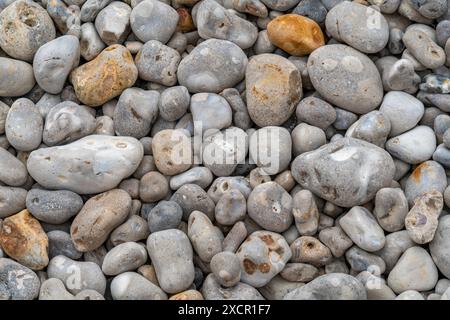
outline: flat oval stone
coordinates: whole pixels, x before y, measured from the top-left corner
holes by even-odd
[[[429,160],[432,156],[436,148],[436,137],[434,132],[429,126],[418,126],[410,130],[387,141],[385,146],[387,151],[393,156],[409,164],[417,164]]]
[[[260,54],[262,55],[253,56],[248,65],[246,71],[246,96],[248,112],[252,120],[260,127],[269,126],[277,126],[283,124],[294,112],[296,106],[303,94],[301,76],[299,71],[295,65],[287,59],[275,54]]]
[[[337,41],[344,42],[358,50],[365,53],[375,53],[380,51],[386,46],[389,39],[389,27],[387,21],[381,13],[373,8],[354,2],[343,1],[331,9],[327,14],[325,23],[327,32]]]
[[[114,189],[107,192],[94,196],[88,200],[72,222],[70,232],[73,241],[77,250],[84,252],[95,250],[105,242],[111,231],[124,222],[128,216],[131,209],[131,198],[128,193],[120,189]]]
[[[292,253],[287,243],[283,237],[277,233],[266,231],[256,231],[250,235],[237,251],[236,253],[241,265],[241,281],[257,288],[265,285],[282,270],[291,257]]]
[[[175,229],[169,229],[167,230],[159,231],[151,234],[147,240],[147,249],[157,275],[158,281],[164,291],[170,293],[177,293],[187,289],[193,283],[195,274],[193,260],[193,252],[191,244],[186,234],[179,230]],[[171,266],[169,269],[167,266]]]
[[[389,154],[384,150],[374,145],[358,139],[350,138],[343,138],[323,146],[316,150],[302,154],[292,162],[291,171],[296,181],[304,188],[308,189],[322,198],[339,206],[348,207],[363,204],[374,198],[377,191],[382,188],[390,186],[395,172],[394,162]]]
[[[0,148],[0,181],[7,185],[17,187],[23,185],[27,180],[27,170],[24,164],[10,153],[6,150],[4,148]]]
[[[22,211],[5,219],[0,226],[0,245],[2,248],[9,256],[28,268],[35,270],[40,270],[47,266],[49,262],[48,253],[48,238],[39,222],[26,210],[22,210]]]
[[[192,93],[207,92],[218,93],[227,88],[231,88],[244,78],[245,71],[248,61],[248,59],[244,52],[235,44],[226,40],[210,39],[203,42],[194,48],[189,55],[182,59],[179,65],[177,74],[179,83],[184,86]]]
[[[439,224],[434,237],[429,246],[431,255],[435,263],[439,270],[445,277],[450,278],[450,215],[445,215],[439,220]]]
[[[327,101],[332,103],[341,108],[360,114],[364,114],[377,108],[380,104],[383,98],[383,88],[380,75],[375,65],[367,56],[348,46],[339,44],[323,46],[315,50],[309,57],[307,65],[308,72],[312,83],[314,87]]]
[[[2,283],[0,286],[0,298],[7,300],[33,300],[39,295],[40,283],[38,276],[30,269],[8,258],[0,258],[0,278],[2,279]]]
[[[24,98],[20,98],[13,103],[8,113],[5,124],[5,130],[6,136],[9,142],[16,150],[25,151],[31,151],[37,149],[41,143],[42,139],[43,126],[44,122],[42,117],[38,109],[31,100]]]
[[[41,46],[37,51],[34,57],[33,66],[34,74],[37,82],[42,89],[51,94],[57,94],[61,92],[65,84],[67,78],[72,69],[78,66],[80,57],[80,44],[78,38],[72,35],[64,35]]]
[[[107,275],[117,275],[127,271],[131,271],[137,269],[146,262],[147,258],[147,252],[144,246],[135,242],[126,242],[121,244],[120,244],[109,251],[106,255],[103,261],[102,268],[103,273]]]
[[[83,205],[83,200],[79,195],[71,191],[65,190],[60,190],[52,191],[41,189],[31,189],[26,196],[26,206],[29,212],[36,218],[41,221],[52,224],[62,224],[78,213],[81,209]]]
[[[41,46],[55,38],[56,33],[54,25],[46,10],[39,4],[34,1],[26,0],[13,1],[13,3],[0,12],[0,47],[10,56],[17,59],[28,61],[32,61],[34,55]]]
[[[125,178],[131,175],[137,168],[143,156],[143,147],[139,141],[131,137],[117,137],[102,135],[90,135],[67,145],[35,150],[30,155],[27,162],[27,167],[30,174],[39,184],[49,189],[66,189],[81,194],[90,194],[99,193],[114,188]],[[79,171],[71,172],[71,167],[80,167]]]
[[[313,20],[304,16],[296,14],[284,14],[273,19],[267,26],[267,34],[271,43],[294,56],[304,56],[309,54],[325,44],[324,35],[319,25]]]
[[[81,102],[90,106],[99,106],[121,94],[123,90],[132,86],[138,78],[138,72],[130,52],[124,46],[116,44],[108,47],[101,52],[96,58],[80,66],[72,71],[70,75],[70,80],[73,85],[76,95]]]
[[[27,190],[20,188],[10,187],[4,186],[0,186],[0,218],[5,218],[22,210],[25,209],[26,205],[25,203],[27,195]]]
[[[35,84],[35,80],[33,72],[33,67],[29,64],[25,62],[18,60],[8,58],[4,57],[0,57],[0,97],[10,97],[21,96],[27,93],[32,89]]]

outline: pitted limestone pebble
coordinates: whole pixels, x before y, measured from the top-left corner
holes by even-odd
[[[80,42],[80,54],[85,60],[89,61],[95,58],[106,46],[103,42],[96,30],[94,24],[91,22],[86,22],[81,25]]]
[[[106,48],[94,59],[80,66],[72,71],[70,75],[70,80],[73,85],[77,98],[86,105],[93,106],[99,106],[119,95],[126,89],[132,86],[138,78],[138,72],[133,60],[130,52],[123,46],[116,44]]]
[[[256,168],[250,171],[249,176],[250,187],[254,188],[259,185],[267,182],[272,181],[271,177],[265,172],[263,168],[259,167]]]
[[[383,229],[389,232],[394,232],[403,229],[405,221],[405,218],[409,211],[408,202],[403,191],[398,188],[381,188],[377,193],[375,199],[375,204],[373,212],[378,222]]]
[[[329,248],[334,257],[342,257],[347,250],[353,245],[353,241],[349,238],[340,226],[331,226],[320,231],[319,236],[319,240]]]
[[[112,281],[110,287],[112,298],[115,300],[167,300],[167,294],[157,286],[139,274],[135,272],[124,272],[115,277]]]
[[[288,130],[282,127],[274,126],[268,126],[260,129],[250,135],[249,142],[249,155],[252,160],[258,167],[262,168],[266,174],[271,175],[279,173],[286,169],[291,161],[291,155],[292,141],[291,136]]]
[[[433,240],[436,231],[438,227],[438,220],[443,208],[443,197],[441,193],[435,190],[423,193],[414,199],[414,204],[408,213],[405,219],[405,226],[408,231],[410,236],[413,241],[419,244],[423,244],[428,243]]]
[[[147,221],[143,218],[137,215],[131,215],[128,220],[118,227],[110,234],[109,239],[112,245],[116,246],[120,244],[125,242],[145,240],[151,232],[148,229],[148,225]]]
[[[234,225],[236,222],[244,219],[246,215],[247,207],[247,202],[245,198],[239,190],[231,190],[224,193],[217,203],[215,209],[215,220],[219,223],[223,225]]]
[[[313,194],[308,190],[301,190],[294,195],[292,203],[292,214],[294,218],[295,225],[300,235],[305,236],[311,236],[317,233],[318,228],[319,224],[319,213]]]
[[[42,139],[43,126],[44,120],[36,107],[32,101],[26,98],[18,99],[12,104],[5,121],[5,134],[10,144],[18,151],[31,151],[37,149],[41,143]]]
[[[199,186],[195,184],[186,184],[182,186],[171,196],[170,200],[175,202],[179,204],[183,211],[183,220],[188,221],[190,214],[194,211],[199,211],[207,215],[210,220],[214,220],[214,214],[215,206],[214,202],[208,194]]]
[[[375,53],[381,51],[387,44],[389,37],[389,29],[387,21],[381,13],[375,9],[353,2],[344,1],[331,9],[327,14],[325,23],[327,31],[333,38],[339,41],[344,42],[362,52],[369,53]]]
[[[45,124],[43,132],[43,142],[48,146],[52,146],[66,144],[80,139],[93,133],[95,129],[96,121],[95,117],[90,112],[91,109],[85,106],[79,105],[71,101],[64,101],[51,108],[45,119]]]
[[[228,11],[217,2],[212,0],[204,0],[196,8],[195,21],[200,36],[204,39],[208,39],[212,38],[228,40],[235,43],[244,50],[250,47],[255,43],[257,36],[257,29],[251,22],[244,19],[233,13]]]
[[[246,100],[249,114],[252,120],[259,126],[278,126],[285,122],[292,115],[297,104],[300,100],[303,93],[300,72],[292,62],[278,55],[272,54],[263,54],[252,57],[249,62],[246,72]]]
[[[266,230],[277,232],[282,232],[288,229],[293,220],[292,209],[293,204],[292,197],[278,184],[274,182],[267,182],[257,186],[251,193],[248,198],[247,206],[248,214],[251,218]]]
[[[95,20],[95,27],[100,37],[106,45],[120,44],[124,42],[127,37],[130,30],[130,21],[131,7],[125,3],[117,1],[114,1],[99,12]]]
[[[117,275],[125,272],[134,270],[138,268],[146,262],[147,258],[147,252],[145,246],[134,242],[126,242],[116,246],[107,253],[103,261],[102,270],[105,275]]]
[[[250,235],[240,247],[236,254],[239,259],[241,267],[241,281],[257,288],[261,287],[265,285],[284,268],[285,264],[288,262],[292,255],[291,251],[287,243],[283,237],[276,233],[268,231],[256,231]]]
[[[203,163],[204,166],[211,170],[212,173],[217,176],[228,176],[232,174],[238,164],[242,164],[244,162],[247,155],[248,145],[248,136],[242,129],[235,127],[229,127],[228,129],[220,131],[210,135],[203,139],[202,151]]]
[[[183,216],[183,212],[180,206],[174,201],[165,201],[163,200],[158,203],[150,212],[148,216],[148,226],[151,233],[156,232],[168,229],[176,229],[180,224]]]
[[[308,64],[308,71],[312,83],[314,87],[327,101],[347,110],[360,114],[364,114],[378,107],[382,100],[383,96],[383,90],[380,75],[374,64],[367,56],[348,46],[338,44],[322,46],[309,55]]]
[[[124,90],[120,96],[114,111],[113,119],[114,121],[114,129],[117,135],[122,136],[131,136],[139,139],[149,134],[151,128],[157,117],[158,111],[158,106],[159,92],[152,90],[145,90],[135,87]]]
[[[218,130],[230,127],[232,123],[232,110],[225,98],[217,94],[211,93],[198,93],[191,96],[190,109],[194,123],[194,132],[197,134],[208,133],[208,129],[212,132],[214,131],[209,129],[216,129]]]
[[[398,294],[408,290],[426,291],[433,289],[438,279],[438,271],[431,257],[425,249],[416,246],[407,249],[389,274],[388,279],[388,284],[391,289]]]
[[[0,278],[2,282],[0,286],[0,296],[2,300],[32,300],[38,297],[41,283],[35,272],[19,263],[16,262],[8,258],[0,258]]]
[[[190,54],[183,58],[179,65],[177,74],[179,84],[185,86],[191,93],[208,92],[218,93],[227,88],[232,87],[243,79],[245,74],[245,68],[247,67],[248,59],[243,50],[230,41],[214,39],[210,39],[202,42],[191,51]]]
[[[222,286],[227,287],[232,287],[240,281],[241,273],[240,259],[234,253],[225,251],[215,254],[211,260],[210,265],[211,270],[214,274],[217,280]]]
[[[340,273],[334,273],[320,276],[316,278],[307,284],[288,293],[282,298],[285,300],[367,300],[367,294],[363,284],[359,280],[352,276]]]
[[[69,258],[77,260],[82,257],[82,252],[80,252],[75,248],[69,233],[62,231],[58,230],[54,230],[47,233],[49,241],[49,258],[51,259],[56,256],[63,255]]]
[[[428,192],[437,191],[443,194],[447,185],[447,181],[444,168],[436,161],[426,161],[421,164],[415,168],[406,180],[404,186],[405,194],[411,207],[414,203],[415,199],[423,193]]]
[[[195,274],[193,260],[193,250],[188,237],[184,232],[174,229],[167,229],[169,230],[160,231],[153,233],[147,238],[147,248],[150,258],[155,269],[158,281],[162,289],[168,293],[178,293],[190,287],[194,280]],[[170,264],[170,268],[166,267]]]
[[[0,186],[0,218],[5,218],[18,212],[26,208],[26,204],[27,190],[21,188],[2,186]]]
[[[186,136],[183,130],[164,129],[153,136],[152,145],[152,149],[156,166],[161,173],[167,175],[175,175],[183,172],[189,169],[192,163],[192,146],[190,137]]]
[[[168,86],[172,86],[176,84],[177,80],[177,69],[181,59],[180,54],[175,50],[156,40],[150,40],[144,44],[137,54],[135,61],[139,76],[141,79]]]
[[[114,189],[91,198],[86,202],[81,210],[77,215],[71,225],[71,236],[77,250],[84,252],[95,250],[103,244],[106,240],[111,231],[125,221],[131,209],[131,198],[125,191],[118,189]]]
[[[434,237],[430,245],[430,252],[432,257],[435,264],[439,270],[445,277],[450,278],[450,256],[449,252],[450,244],[449,238],[450,232],[450,215],[445,215],[439,220],[439,224]]]
[[[13,3],[0,12],[0,47],[10,56],[14,58],[26,61],[32,61],[34,55],[39,48],[46,43],[54,39],[56,34],[54,25],[50,17],[44,8],[34,1],[28,0],[13,1]]]
[[[309,125],[305,123],[301,123],[293,129],[291,133],[294,156],[297,156],[303,153],[315,150],[322,146],[322,145],[326,144],[326,137],[325,132],[321,129],[317,127]]]
[[[311,264],[317,267],[323,266],[329,263],[332,259],[332,254],[329,248],[321,242],[315,238],[310,236],[301,236],[294,241],[290,246],[292,254],[291,262],[295,262]]]
[[[305,122],[312,126],[318,127],[324,130],[336,121],[337,115],[335,110],[330,104],[323,100],[314,96],[310,96],[305,98],[301,100],[296,109],[296,114],[297,120]]]
[[[18,213],[4,219],[0,225],[0,245],[6,254],[18,262],[22,265],[34,270],[41,270],[47,266],[49,262],[48,251],[48,238],[38,220],[37,220],[25,209]]]
[[[78,213],[81,209],[83,205],[83,199],[77,194],[67,190],[61,190],[53,191],[41,189],[31,189],[26,196],[26,206],[30,213],[39,220],[47,223],[56,224],[62,224]]]
[[[191,98],[187,89],[183,86],[175,86],[165,89],[161,94],[158,102],[159,114],[160,116],[167,121],[175,121],[181,118],[187,111],[189,107]],[[138,71],[139,69],[139,63],[138,65]]]
[[[348,129],[345,136],[359,139],[364,140],[378,146],[379,147],[383,148],[384,145],[391,130],[391,126],[390,119],[381,112],[379,111],[372,111],[362,116],[351,126]]]
[[[202,286],[201,292],[206,300],[264,300],[264,298],[259,291],[252,286],[242,282],[238,282],[235,286],[228,288],[223,288],[220,283],[217,279],[214,274],[210,273],[206,278]]]
[[[347,207],[365,203],[373,198],[378,190],[390,185],[395,171],[395,167],[391,156],[384,150],[374,145],[364,141],[352,138],[343,138],[311,152],[305,153],[297,157],[291,164],[292,175],[302,187],[310,190],[324,199],[332,202],[337,205]],[[339,166],[340,170],[334,170],[335,166]]]
[[[99,193],[113,188],[119,184],[122,179],[131,175],[138,166],[143,156],[143,149],[138,140],[130,137],[117,137],[101,135],[92,135],[80,139],[67,145],[35,150],[30,155],[27,162],[28,173],[42,186],[51,189],[65,189],[82,194],[88,194]],[[80,167],[79,171],[70,171],[73,166]],[[0,174],[0,180],[4,180]],[[2,153],[0,148],[0,157]]]

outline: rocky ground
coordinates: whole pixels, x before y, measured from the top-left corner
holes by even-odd
[[[80,300],[127,299],[137,300],[296,299],[347,299],[450,300],[450,189],[447,176],[450,171],[450,4],[447,0],[125,0],[0,0],[0,299]]]

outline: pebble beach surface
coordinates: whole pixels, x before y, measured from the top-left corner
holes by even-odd
[[[0,300],[450,300],[450,0],[137,0],[0,0]]]

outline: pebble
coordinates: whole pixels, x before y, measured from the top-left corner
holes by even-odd
[[[92,262],[88,262],[76,261],[62,255],[52,258],[47,269],[48,277],[51,278],[56,278],[62,281],[65,285],[68,291],[73,294],[77,294],[86,289],[91,289],[96,291],[103,295],[106,288],[106,280],[99,266]]]
[[[120,96],[114,111],[113,117],[114,123],[114,130],[118,136],[130,136],[138,139],[148,135],[152,126],[156,119],[158,114],[158,102],[160,95],[157,91],[151,90],[145,90],[133,87],[124,90]]]
[[[383,148],[391,129],[390,119],[381,112],[379,111],[372,111],[360,117],[360,119],[354,123],[348,129],[345,136],[354,138],[364,140],[373,144],[379,147]]]
[[[70,143],[93,133],[96,125],[96,119],[91,113],[89,108],[75,103],[71,101],[65,101],[56,105],[50,109],[45,119],[45,124],[43,132],[43,142],[48,146],[52,146]]]
[[[309,0],[304,0],[299,2],[299,4],[294,8],[293,13],[310,18],[322,26],[325,21],[326,16],[328,12],[326,7],[322,3],[321,1]]]
[[[233,225],[237,222],[244,219],[246,215],[247,209],[247,202],[245,198],[239,190],[231,190],[224,193],[217,203],[215,209],[215,220],[222,225]]]
[[[383,91],[381,79],[375,65],[368,57],[351,47],[339,44],[334,44],[330,45],[326,45],[317,49],[309,56],[307,67],[311,81],[315,89],[328,101],[346,110],[360,114],[364,114],[375,109],[381,104],[383,97]]]
[[[0,147],[0,182],[4,183],[9,186],[18,187],[22,185],[26,182],[27,178],[27,172],[26,168],[20,160],[15,157],[10,153],[6,150]]]
[[[176,201],[165,201],[163,200],[158,203],[150,212],[148,216],[148,225],[151,233],[169,229],[176,229],[180,224],[182,219],[183,213],[181,208]]]
[[[191,244],[187,235],[179,230],[171,229],[151,233],[147,240],[147,249],[151,260],[155,269],[158,281],[164,291],[168,293],[178,293],[190,287],[194,280],[193,250]],[[172,267],[167,268],[168,264]]]
[[[137,241],[147,239],[149,233],[147,221],[143,218],[137,215],[131,215],[128,220],[115,229],[110,235],[109,240],[111,241],[112,245],[116,246],[122,243],[126,242]]]
[[[105,300],[105,298],[101,294],[94,290],[88,289],[86,289],[79,292],[79,293],[75,295],[75,300]]]
[[[125,242],[114,247],[105,255],[102,266],[102,270],[105,275],[113,276],[121,274],[125,272],[135,270],[141,266],[146,263],[147,257],[147,252],[145,247],[135,242]]]
[[[334,257],[342,257],[349,248],[353,245],[353,241],[351,240],[340,226],[331,226],[320,231],[319,236],[319,240],[329,248]]]
[[[80,38],[80,54],[86,61],[90,61],[100,54],[102,50],[106,47],[96,29],[95,30],[95,25],[91,22],[86,22],[81,25]]]
[[[385,273],[385,263],[382,258],[374,254],[369,253],[361,249],[356,246],[352,246],[349,250],[346,251],[345,256],[346,260],[350,266],[352,270],[357,272],[364,271],[375,273],[379,275]]]
[[[135,272],[124,272],[113,278],[110,287],[112,298],[115,300],[167,300],[167,294],[162,290],[144,277],[139,274]]]
[[[150,40],[145,43],[136,55],[135,62],[138,70],[139,78],[166,86],[174,86],[177,82],[177,69],[181,59],[180,54],[175,50],[156,40]]]
[[[0,226],[0,245],[6,254],[24,266],[34,270],[41,270],[47,266],[49,262],[48,251],[48,238],[38,220],[37,220],[25,209],[14,215],[8,217],[3,220]]]
[[[39,295],[39,300],[74,300],[74,296],[69,292],[66,289],[63,282],[56,278],[51,278],[42,282]]]
[[[377,222],[373,215],[365,207],[355,206],[339,220],[339,224],[345,232],[358,247],[369,252],[374,252],[383,248],[385,244],[385,236],[383,230]]]
[[[337,120],[337,112],[330,104],[323,100],[314,96],[310,96],[305,98],[301,100],[296,109],[296,116],[299,121],[303,121],[312,126],[320,128],[324,130],[327,128]]]
[[[67,78],[72,70],[79,65],[80,51],[80,44],[78,38],[72,35],[64,35],[46,43],[39,48],[34,56],[33,63],[33,70],[36,81],[42,89],[51,94],[57,94],[62,91]]]
[[[335,273],[319,276],[307,284],[288,293],[284,296],[283,300],[367,300],[367,295],[364,286],[359,280],[352,276],[340,273]]]
[[[199,211],[194,211],[189,215],[188,224],[188,236],[192,244],[193,248],[201,260],[208,263],[210,262],[213,256],[222,251],[223,234],[218,228],[214,226],[208,216]]]
[[[425,249],[416,246],[410,248],[405,251],[397,263],[389,274],[387,281],[389,286],[395,293],[399,294],[408,290],[425,291],[430,290],[434,287],[438,279],[438,273],[431,257]]]
[[[332,259],[332,254],[329,248],[315,238],[310,236],[301,236],[291,243],[290,247],[292,254],[291,262],[294,262],[311,264],[317,267],[323,266],[329,263]]]
[[[267,31],[269,39],[271,43],[287,52],[293,56],[304,56],[309,54],[318,48],[324,45],[325,41],[323,33],[319,25],[314,20],[302,15],[294,14],[285,14],[273,19],[267,26]]]
[[[132,9],[130,17],[130,24],[135,36],[144,43],[150,40],[157,40],[165,44],[172,36],[176,29],[179,18],[179,16],[175,9],[160,1],[154,0],[146,0],[141,2]]]
[[[0,57],[0,97],[12,97],[21,96],[27,93],[32,89],[35,84],[35,80],[33,72],[33,67],[29,64],[23,61],[13,59],[4,57]]]
[[[217,94],[211,93],[199,93],[192,95],[190,102],[190,110],[194,124],[194,132],[199,134],[204,133],[208,134],[208,129],[210,133],[214,131],[210,129],[216,129],[218,130],[230,127],[232,123],[232,110],[226,99]]]
[[[450,216],[446,215],[439,220],[439,223],[433,239],[430,243],[430,252],[435,264],[439,270],[445,277],[450,278],[450,265],[449,263],[450,259],[450,255],[448,249],[450,246],[449,242],[450,226]]]
[[[223,288],[218,281],[214,274],[209,274],[206,278],[202,286],[201,292],[205,300],[264,300],[264,297],[252,286],[245,283],[239,282],[234,286],[229,288]]]
[[[70,233],[76,249],[82,252],[86,252],[94,250],[101,246],[106,240],[110,232],[125,221],[131,209],[131,198],[125,191],[118,189],[115,189],[99,194],[89,199],[75,218],[72,223]]]
[[[375,53],[381,51],[386,45],[389,39],[389,27],[387,21],[380,12],[373,8],[354,2],[343,1],[331,9],[327,14],[325,24],[327,31],[332,37],[338,41],[343,42],[364,53]]]
[[[117,1],[113,1],[99,12],[95,20],[95,27],[100,37],[104,43],[108,45],[119,44],[123,43],[127,37],[130,31],[130,21],[131,7],[125,3]]]
[[[143,148],[139,141],[131,137],[116,137],[101,135],[91,135],[66,145],[34,150],[29,157],[27,163],[28,172],[39,184],[48,189],[66,189],[81,194],[90,194],[99,193],[113,188],[119,184],[122,179],[132,174],[137,168],[143,156]],[[77,165],[81,170],[72,172],[68,169]],[[113,163],[109,160],[114,157]]]
[[[415,244],[410,237],[407,230],[403,230],[395,232],[386,235],[385,246],[380,250],[374,253],[381,257],[385,262],[386,266],[386,270],[389,271],[393,268],[402,254],[408,249],[416,245]]]
[[[247,67],[248,59],[244,52],[235,44],[227,40],[209,39],[201,43],[197,46],[185,57],[181,61],[178,67],[177,75],[179,84],[184,86],[192,93],[207,92],[218,93],[227,88],[233,87],[244,78],[246,67]]]
[[[257,288],[265,285],[276,275],[281,271],[292,256],[291,251],[287,243],[283,237],[276,233],[268,231],[256,231],[250,235],[238,249],[236,254],[240,262],[241,268],[241,281]]]
[[[403,292],[396,297],[395,300],[424,300],[423,296],[417,291],[415,290],[407,290]]]
[[[391,157],[386,151],[374,145],[358,139],[348,138],[342,138],[314,151],[300,155],[291,164],[292,173],[296,181],[303,187],[313,192],[322,198],[339,206],[350,207],[365,203],[373,198],[379,189],[389,186],[394,175],[395,167]],[[339,171],[333,169],[338,165]]]
[[[297,156],[303,153],[315,150],[322,146],[326,144],[326,137],[325,132],[321,129],[317,127],[309,125],[305,123],[301,123],[293,129],[291,133],[294,155]]]
[[[215,276],[217,280],[222,286],[227,287],[232,287],[239,283],[241,275],[241,270],[240,261],[237,255],[231,252],[224,251],[218,253],[211,258],[210,267],[212,272]]]
[[[194,211],[199,211],[207,215],[210,220],[214,219],[215,204],[211,197],[199,186],[195,184],[186,184],[182,186],[171,196],[170,200],[175,202],[179,204],[183,211],[183,220],[188,221],[190,214]]]
[[[392,232],[398,231],[404,228],[405,220],[409,210],[407,199],[403,190],[396,188],[381,188],[376,195],[373,213],[379,224],[385,231]]]
[[[317,206],[315,202],[314,195],[308,190],[301,190],[295,194],[292,200],[292,214],[294,218],[295,225],[300,235],[312,236],[312,235],[316,234],[319,226],[319,212]]]
[[[418,164],[431,158],[436,148],[436,136],[432,129],[426,126],[418,126],[414,128],[390,139],[386,143],[386,150],[393,156],[407,163],[414,164]]]
[[[250,60],[246,72],[246,98],[248,111],[251,119],[259,126],[277,126],[283,124],[294,112],[296,106],[302,96],[302,82],[299,70],[287,59],[274,54],[263,54],[254,57]]]
[[[0,207],[0,218],[5,218],[18,212],[26,208],[26,204],[27,190],[21,188],[2,186],[0,186],[0,200],[1,198]]]
[[[169,121],[174,121],[178,120],[183,117],[187,111],[189,107],[191,98],[188,91],[186,87],[182,86],[174,86],[164,90],[161,94],[158,102],[159,114],[164,120]],[[138,68],[139,71],[139,65]]]
[[[11,57],[17,59],[31,62],[37,50],[46,43],[54,39],[56,34],[54,25],[46,10],[36,2],[28,0],[17,0],[0,12],[0,47]]]
[[[0,278],[3,279],[0,288],[0,297],[4,300],[33,300],[38,297],[41,283],[35,272],[21,264],[7,258],[0,258]]]
[[[49,244],[49,258],[51,259],[56,256],[62,255],[75,260],[81,258],[83,252],[80,252],[75,248],[69,233],[62,231],[58,230],[54,230],[47,233]]]
[[[130,51],[123,46],[118,44],[114,44],[105,49],[92,60],[74,69],[70,75],[70,81],[74,88],[77,98],[83,103],[89,106],[99,106],[121,94],[126,89],[132,86],[138,78],[138,71],[134,63]]]
[[[186,171],[177,175],[171,177],[169,183],[171,190],[177,190],[181,187],[186,184],[195,184],[202,188],[202,189],[206,189],[211,184],[213,180],[213,176],[211,170],[205,167],[194,167]]]

